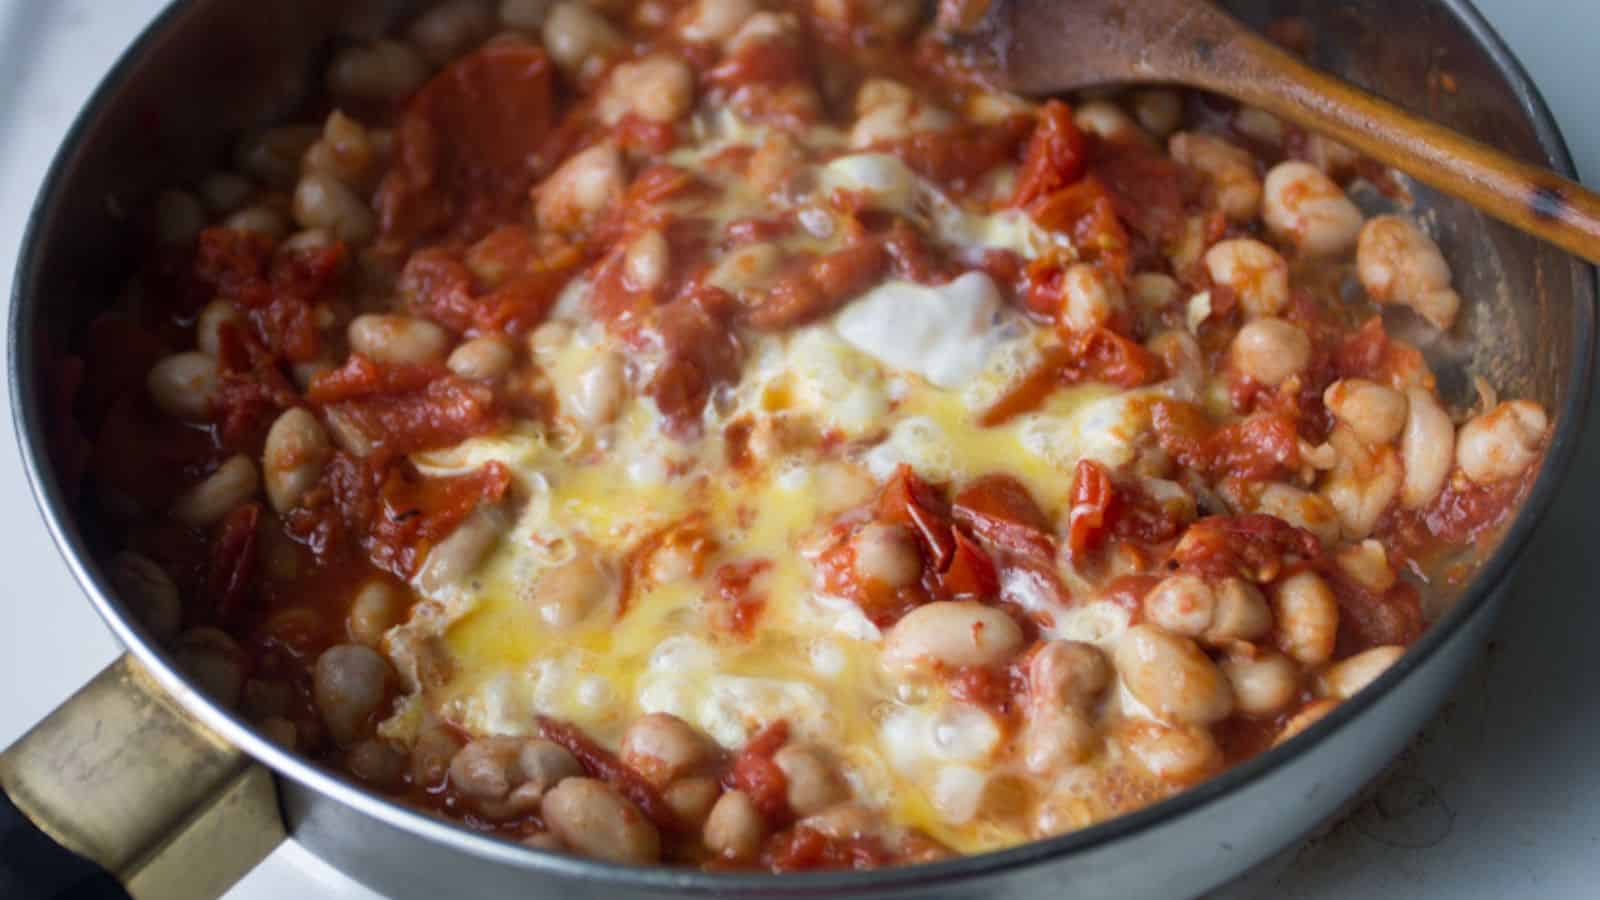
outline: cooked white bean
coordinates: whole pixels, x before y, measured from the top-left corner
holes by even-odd
[[[1315,535],[1324,546],[1331,546],[1342,537],[1342,523],[1338,513],[1328,501],[1320,495],[1286,484],[1272,483],[1263,487],[1256,500],[1255,512],[1274,516]]]
[[[1112,103],[1102,100],[1093,100],[1078,106],[1074,111],[1074,123],[1084,134],[1091,134],[1110,144],[1152,145],[1152,139],[1142,126],[1120,108]]]
[[[515,361],[514,353],[504,340],[492,337],[480,337],[462,343],[448,356],[447,365],[451,372],[464,378],[482,381],[493,381],[506,374],[512,367]]]
[[[582,75],[600,63],[604,57],[622,47],[622,38],[604,17],[581,2],[563,2],[554,7],[545,19],[542,32],[543,42],[551,58],[558,66],[571,75]]]
[[[1392,448],[1367,446],[1348,426],[1338,425],[1329,436],[1329,443],[1338,454],[1338,461],[1319,491],[1339,513],[1345,537],[1353,540],[1362,539],[1371,534],[1379,519],[1398,496],[1403,474],[1399,454]]]
[[[1036,710],[1029,717],[1021,737],[1023,762],[1028,771],[1036,775],[1045,776],[1059,772],[1066,767],[1081,764],[1091,757],[1100,744],[1100,735],[1085,712],[1074,708]]]
[[[1023,637],[1020,627],[1004,611],[977,603],[944,601],[925,604],[910,612],[894,625],[886,637],[882,658],[885,665],[893,669],[904,670],[937,666],[953,668],[997,665],[1009,659],[1021,648]]]
[[[267,495],[274,509],[281,513],[293,508],[321,478],[327,462],[332,457],[333,449],[324,429],[313,414],[305,408],[297,407],[280,415],[268,432],[263,450],[262,473]]]
[[[1311,340],[1301,328],[1281,319],[1265,317],[1250,322],[1240,329],[1232,344],[1232,361],[1241,373],[1267,386],[1276,387],[1293,376],[1303,372],[1310,363],[1312,350]]]
[[[1246,313],[1249,317],[1276,316],[1287,305],[1289,298],[1289,276],[1287,264],[1278,252],[1266,244],[1250,239],[1233,239],[1219,242],[1206,253],[1205,264],[1214,283],[1233,289]]]
[[[623,735],[620,752],[623,761],[658,787],[662,787],[691,772],[709,759],[710,750],[705,739],[686,722],[676,716],[665,713],[650,713],[634,721]]]
[[[450,344],[450,335],[440,327],[423,319],[397,314],[366,314],[353,319],[348,327],[347,337],[352,350],[380,362],[392,364],[415,364],[433,362],[443,359]]]
[[[1126,305],[1121,285],[1110,275],[1095,265],[1079,263],[1069,266],[1063,275],[1064,308],[1061,316],[1063,324],[1074,330],[1087,331],[1106,324]]]
[[[1281,120],[1264,110],[1253,107],[1240,107],[1233,118],[1233,128],[1241,134],[1254,140],[1273,147],[1282,146],[1286,139],[1287,134],[1285,126]]]
[[[1143,602],[1145,617],[1152,623],[1173,634],[1198,638],[1210,628],[1216,615],[1216,601],[1214,593],[1204,579],[1191,574],[1180,574],[1167,577],[1148,593]]]
[[[539,225],[545,229],[559,231],[575,231],[591,225],[603,211],[620,201],[626,185],[622,156],[615,145],[602,142],[569,158],[536,189],[536,215]]]
[[[1261,218],[1273,234],[1297,247],[1302,254],[1311,257],[1334,257],[1348,252],[1355,244],[1363,224],[1362,214],[1338,185],[1311,164],[1291,160],[1274,167],[1265,178]]]
[[[1368,539],[1357,543],[1347,544],[1338,548],[1334,558],[1342,573],[1368,591],[1381,596],[1397,583],[1398,574],[1389,561],[1387,550],[1382,543],[1374,539]]]
[[[851,539],[856,573],[868,582],[877,582],[893,590],[913,584],[922,574],[923,564],[915,538],[906,528],[897,525],[872,522],[862,527]]]
[[[192,194],[182,191],[164,191],[156,198],[156,235],[162,243],[174,245],[189,245],[196,239],[207,224],[206,212],[199,199]]]
[[[404,604],[399,589],[385,581],[373,579],[363,584],[352,601],[346,620],[346,630],[352,641],[369,646],[376,647],[380,645],[386,632],[401,622]]]
[[[289,233],[289,224],[285,216],[276,209],[263,205],[256,205],[245,208],[234,213],[224,220],[223,226],[228,229],[259,234],[276,240],[281,239]]]
[[[205,421],[211,417],[213,401],[220,386],[220,377],[217,361],[212,356],[199,352],[186,352],[167,357],[153,366],[147,377],[147,389],[157,408],[168,415],[189,422]]]
[[[1192,132],[1182,132],[1172,136],[1168,144],[1169,153],[1174,160],[1207,175],[1213,187],[1216,206],[1230,222],[1244,223],[1254,219],[1261,207],[1263,188],[1262,181],[1257,172],[1255,159],[1246,151],[1215,136]]]
[[[321,138],[308,149],[302,161],[303,171],[324,173],[348,185],[358,186],[364,183],[371,174],[376,155],[367,131],[364,125],[336,109],[326,120]]]
[[[1175,279],[1168,275],[1157,273],[1139,273],[1134,276],[1129,293],[1130,299],[1141,308],[1156,310],[1167,306],[1177,301],[1180,297],[1181,287]]]
[[[1120,741],[1126,750],[1154,776],[1174,783],[1190,784],[1215,772],[1222,765],[1222,754],[1211,734],[1203,728],[1182,725],[1174,726],[1141,720],[1119,731]]]
[[[537,31],[542,27],[554,0],[501,0],[498,10],[500,20],[506,27],[527,31]]]
[[[357,743],[345,756],[345,766],[356,778],[378,787],[387,789],[397,787],[403,779],[408,761],[404,752],[389,741],[373,738],[368,738]]]
[[[581,776],[584,770],[582,764],[572,753],[562,746],[546,739],[534,739],[523,742],[517,758],[519,790],[527,790],[530,786],[543,794],[567,778]]]
[[[301,227],[309,229],[324,228],[340,239],[352,244],[362,244],[372,239],[376,233],[377,223],[374,213],[352,190],[337,178],[323,172],[311,172],[302,177],[295,191],[293,199],[293,213],[296,221]]]
[[[566,778],[544,796],[540,812],[550,830],[564,845],[584,855],[616,863],[648,864],[660,859],[660,837],[655,827],[636,806],[603,781],[589,778]]]
[[[232,172],[218,171],[207,176],[200,184],[200,194],[207,208],[215,215],[225,215],[240,209],[248,203],[255,191],[255,185],[247,178]]]
[[[370,647],[358,644],[341,644],[328,649],[318,657],[313,673],[313,699],[333,739],[342,746],[349,746],[367,733],[387,694],[388,687],[392,680],[392,671],[387,661]]]
[[[220,521],[234,509],[249,500],[256,492],[260,484],[257,468],[250,458],[241,454],[230,458],[203,480],[180,495],[171,508],[172,517],[192,527],[205,527]]]
[[[1339,381],[1329,386],[1323,396],[1324,403],[1331,413],[1355,432],[1358,437],[1370,444],[1387,444],[1399,437],[1407,421],[1409,403],[1406,395],[1392,388],[1363,379],[1353,378]]]
[[[810,815],[849,798],[849,790],[826,752],[819,748],[801,744],[789,744],[780,749],[773,757],[773,761],[784,774],[787,784],[786,796],[791,808],[799,815]]]
[[[794,39],[800,30],[797,17],[790,13],[779,13],[767,11],[760,11],[750,16],[724,44],[725,52],[736,53],[747,47],[763,44],[777,44]]]
[[[1209,643],[1224,643],[1234,641],[1252,641],[1268,633],[1272,627],[1272,615],[1265,598],[1259,589],[1241,578],[1231,577],[1223,579],[1215,588],[1216,606],[1215,616],[1202,638]]]
[[[1419,387],[1407,388],[1408,416],[1401,440],[1401,454],[1404,472],[1401,494],[1402,505],[1408,509],[1420,509],[1430,504],[1442,491],[1455,458],[1456,429],[1448,414],[1430,391]]]
[[[1305,149],[1305,159],[1332,178],[1349,173],[1360,163],[1360,156],[1355,150],[1324,135],[1315,133],[1308,136]]]
[[[432,792],[444,788],[452,760],[464,745],[464,741],[452,730],[438,725],[430,725],[422,729],[411,749],[412,775],[415,784]]]
[[[479,508],[446,538],[431,549],[417,577],[418,584],[427,592],[435,592],[460,583],[473,572],[499,539],[511,526],[511,517],[505,509],[499,506]]]
[[[614,606],[621,581],[612,566],[588,545],[579,545],[573,557],[565,563],[542,572],[529,586],[529,596],[541,620],[555,628],[570,628],[587,619],[598,609]]]
[[[1249,653],[1229,653],[1221,662],[1221,668],[1231,684],[1238,712],[1254,716],[1267,716],[1274,715],[1286,708],[1294,700],[1299,688],[1299,672],[1293,661],[1280,654],[1269,652]]]
[[[216,299],[203,308],[196,321],[196,340],[198,348],[207,355],[217,358],[221,348],[221,329],[224,324],[231,324],[238,327],[243,327],[244,319],[232,304],[222,299]]]
[[[721,793],[721,786],[716,778],[709,776],[691,776],[674,781],[661,790],[662,799],[673,811],[680,823],[691,828],[702,827]]]
[[[293,186],[300,173],[301,162],[306,152],[320,137],[320,129],[313,125],[297,125],[269,129],[243,141],[235,148],[235,166],[242,172],[273,188],[286,189]]]
[[[657,123],[670,124],[687,114],[693,106],[695,97],[694,73],[685,62],[667,55],[655,55],[630,63],[619,65],[613,71],[598,108],[601,119],[609,124],[616,124],[629,114]]]
[[[494,31],[495,21],[485,3],[480,0],[454,0],[430,8],[414,21],[408,32],[410,40],[428,60],[436,65],[447,64],[489,37]]]
[[[1147,131],[1163,139],[1174,132],[1182,124],[1183,112],[1183,99],[1176,90],[1161,88],[1152,88],[1138,91],[1134,94],[1132,103],[1134,112],[1140,123]]]
[[[625,280],[629,288],[638,291],[650,291],[662,286],[669,272],[671,260],[670,247],[659,229],[649,229],[633,240],[628,247],[623,260]]]
[[[216,628],[202,627],[189,630],[180,637],[174,653],[175,663],[195,684],[202,692],[224,707],[233,708],[239,704],[244,682],[243,652],[230,636]]]
[[[1536,461],[1543,447],[1549,424],[1548,416],[1540,405],[1530,401],[1519,400],[1504,402],[1488,412],[1472,419],[1461,427],[1456,444],[1456,462],[1467,477],[1480,484],[1488,484],[1519,476]]]
[[[118,597],[158,640],[167,640],[177,635],[182,619],[182,604],[178,588],[169,574],[155,562],[139,554],[123,551],[112,558],[107,569],[107,575]]]
[[[1233,697],[1227,681],[1211,660],[1191,641],[1150,625],[1137,625],[1123,635],[1112,654],[1115,665],[1129,691],[1163,720],[1180,723],[1206,725],[1226,717],[1233,708]]]
[[[856,120],[850,132],[850,147],[860,149],[907,137],[915,133],[947,130],[955,121],[949,113],[925,103],[907,86],[899,82],[881,78],[872,78],[861,84],[855,100]]]
[[[392,40],[379,40],[370,44],[346,48],[336,55],[328,71],[328,88],[337,97],[361,101],[393,103],[400,100],[413,92],[427,80],[429,73],[427,63],[415,49],[403,42]]]
[[[1275,643],[1294,660],[1307,667],[1324,664],[1332,658],[1336,644],[1340,615],[1337,601],[1332,591],[1321,577],[1311,572],[1300,572],[1286,579],[1273,589],[1272,598],[1275,623]]]
[[[1339,699],[1348,699],[1373,682],[1404,655],[1406,648],[1398,646],[1384,646],[1371,649],[1341,661],[1325,670],[1319,678],[1319,684],[1324,694]]]
[[[1336,701],[1323,699],[1310,702],[1291,717],[1285,724],[1282,730],[1274,741],[1274,746],[1284,743],[1309,728],[1339,706]]]
[[[749,861],[756,857],[765,833],[765,822],[753,800],[743,791],[733,790],[725,793],[717,800],[706,821],[702,834],[705,846],[720,858],[729,861]]]
[[[1069,708],[1088,709],[1111,682],[1111,667],[1103,652],[1092,644],[1076,641],[1055,640],[1047,642],[1034,651],[1028,662],[1029,688],[1029,702],[1031,706],[1043,708]]]
[[[756,0],[696,0],[681,28],[681,35],[690,42],[703,43],[721,42],[731,38],[748,19],[760,10]]]
[[[621,411],[626,391],[626,381],[624,361],[619,354],[609,350],[602,350],[578,373],[572,384],[562,393],[566,408],[575,420],[591,429],[612,422]]]
[[[1378,303],[1395,303],[1409,307],[1441,330],[1447,330],[1453,325],[1462,301],[1452,286],[1452,273],[1437,244],[1408,217],[1386,214],[1372,219],[1361,229],[1357,253],[1357,273],[1369,297]]]

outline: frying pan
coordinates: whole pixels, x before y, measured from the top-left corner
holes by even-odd
[[[1556,413],[1556,430],[1543,469],[1519,515],[1466,588],[1431,599],[1444,613],[1412,650],[1368,689],[1292,740],[1172,799],[1097,826],[1010,850],[916,867],[868,872],[774,876],[628,867],[542,852],[476,834],[386,800],[272,743],[195,688],[117,599],[96,557],[98,526],[70,503],[49,453],[53,360],[115,296],[138,262],[138,212],[163,188],[188,183],[220,162],[231,137],[287,117],[314,86],[314,76],[338,40],[377,33],[415,4],[398,0],[175,0],[126,53],[82,112],[44,182],[21,254],[9,326],[10,383],[22,455],[43,518],[75,576],[128,653],[0,757],[0,785],[34,826],[14,816],[0,839],[0,884],[61,885],[77,877],[45,866],[69,851],[107,871],[139,898],[216,897],[288,835],[360,881],[395,898],[516,895],[579,898],[736,897],[1191,897],[1225,882],[1316,828],[1372,778],[1422,726],[1481,649],[1505,598],[1516,559],[1556,492],[1582,429],[1594,342],[1595,276],[1592,268],[1420,187],[1415,188],[1417,212],[1433,221],[1469,309],[1456,334],[1425,348],[1448,397],[1469,398],[1471,372],[1484,374],[1507,396],[1532,397]],[[1316,32],[1318,65],[1533,163],[1574,174],[1561,136],[1524,70],[1466,0],[1236,0],[1228,8],[1259,27],[1276,16],[1302,15]]]

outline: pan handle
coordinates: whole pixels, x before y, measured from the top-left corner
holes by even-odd
[[[14,879],[33,896],[59,896],[95,878],[115,878],[135,900],[216,900],[286,838],[271,774],[188,713],[131,655],[124,655],[0,755],[0,786],[8,799],[41,833],[18,821],[7,821],[0,837],[0,878]],[[109,875],[98,876],[91,863]]]

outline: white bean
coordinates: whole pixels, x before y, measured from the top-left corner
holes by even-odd
[[[621,48],[622,38],[604,17],[581,2],[563,2],[554,7],[545,19],[542,35],[546,49],[553,61],[570,75],[582,75],[600,63],[604,57]]]
[[[1090,758],[1100,743],[1100,735],[1085,712],[1073,708],[1049,709],[1038,709],[1031,714],[1021,736],[1022,761],[1029,772],[1042,777],[1059,772],[1067,767],[1081,764]]]
[[[1095,265],[1079,263],[1069,266],[1063,275],[1064,308],[1061,312],[1061,322],[1074,331],[1088,331],[1106,324],[1126,305],[1122,287],[1113,277]]]
[[[588,545],[580,545],[571,560],[543,572],[529,585],[530,598],[541,620],[552,627],[561,629],[570,628],[589,618],[597,609],[613,605],[621,583],[614,569]]]
[[[1334,257],[1348,252],[1355,244],[1363,224],[1362,214],[1338,185],[1311,164],[1291,160],[1275,167],[1266,175],[1261,216],[1270,231],[1279,238],[1292,244],[1308,257]]]
[[[464,378],[482,381],[493,381],[506,374],[512,368],[516,357],[505,341],[492,337],[480,337],[462,343],[448,356],[447,365],[451,372]]]
[[[349,187],[332,175],[320,172],[311,172],[301,178],[293,196],[293,213],[296,221],[301,227],[309,229],[325,228],[342,241],[353,244],[364,244],[376,235],[377,223],[375,214]]]
[[[348,327],[347,337],[352,350],[379,362],[391,364],[418,364],[438,361],[443,358],[449,348],[450,335],[441,328],[425,320],[399,314],[366,314],[353,319]]]
[[[1216,614],[1216,599],[1211,587],[1200,577],[1189,574],[1180,574],[1167,577],[1148,593],[1143,602],[1144,614],[1150,622],[1173,634],[1189,637],[1198,637],[1206,632],[1211,626]]]
[[[315,416],[305,408],[297,407],[283,413],[274,423],[267,435],[263,453],[262,470],[267,496],[275,510],[282,513],[292,509],[321,478],[327,462],[332,455],[333,449],[325,432]]]
[[[620,753],[622,761],[658,787],[662,787],[691,772],[709,759],[710,753],[706,740],[681,718],[665,713],[651,713],[636,719],[623,735]]]
[[[662,798],[673,811],[680,823],[688,827],[699,827],[703,826],[721,793],[721,785],[715,777],[701,775],[682,778],[672,782],[660,791]]]
[[[177,635],[181,624],[183,610],[179,590],[170,575],[155,562],[139,554],[123,551],[112,558],[107,569],[107,575],[118,597],[158,640],[168,640]]]
[[[233,639],[219,629],[208,627],[190,629],[182,635],[174,652],[175,663],[195,684],[202,692],[224,707],[233,708],[239,704],[244,682],[243,653]]]
[[[1269,387],[1276,387],[1291,377],[1304,371],[1310,363],[1312,351],[1311,340],[1301,328],[1281,319],[1266,317],[1251,321],[1241,328],[1232,345],[1232,361],[1241,373]]]
[[[389,741],[370,738],[358,742],[345,756],[345,767],[357,778],[382,789],[392,789],[401,783],[407,767],[407,759],[405,753]]]
[[[1403,473],[1399,455],[1393,448],[1368,446],[1348,426],[1338,425],[1329,436],[1329,443],[1338,454],[1338,461],[1319,491],[1339,513],[1345,538],[1355,540],[1363,539],[1372,533],[1379,519],[1399,495]]]
[[[576,231],[593,224],[602,212],[620,201],[626,186],[622,156],[615,145],[602,142],[569,158],[536,189],[536,217],[541,228],[557,231]]]
[[[237,507],[248,501],[256,492],[260,484],[257,468],[250,458],[241,454],[230,458],[198,484],[185,491],[174,503],[171,510],[172,516],[185,524],[198,528],[209,526],[221,520]]]
[[[1233,289],[1248,317],[1275,316],[1283,310],[1289,299],[1289,276],[1287,264],[1278,252],[1260,241],[1249,239],[1235,239],[1219,242],[1206,253],[1205,264],[1214,283]]]
[[[1418,386],[1406,390],[1409,413],[1401,439],[1401,454],[1404,472],[1401,494],[1402,505],[1408,509],[1420,509],[1430,504],[1442,491],[1455,458],[1456,433],[1454,423],[1431,392]]]
[[[1323,699],[1310,702],[1293,715],[1285,724],[1282,730],[1274,741],[1274,746],[1284,743],[1309,728],[1339,706],[1336,701]]]
[[[1369,444],[1387,444],[1399,437],[1406,424],[1409,405],[1407,396],[1392,388],[1363,379],[1353,378],[1339,381],[1329,386],[1323,396],[1324,403],[1331,413]]]
[[[339,745],[348,746],[367,733],[386,696],[393,673],[387,661],[370,647],[357,644],[341,644],[328,649],[318,657],[313,673],[313,698],[330,734]]]
[[[1220,664],[1232,687],[1238,712],[1253,716],[1268,716],[1277,714],[1294,701],[1299,685],[1299,673],[1293,661],[1280,654],[1270,652],[1252,653],[1230,653]]]
[[[1315,535],[1324,546],[1330,546],[1339,541],[1342,535],[1342,522],[1336,509],[1322,496],[1283,483],[1271,483],[1262,488],[1256,500],[1255,512],[1274,516]]]
[[[681,33],[686,40],[696,43],[712,43],[721,42],[731,38],[748,19],[760,10],[756,0],[696,0],[681,28]]]
[[[1119,107],[1105,100],[1093,100],[1078,106],[1074,111],[1073,119],[1076,127],[1086,134],[1092,134],[1109,144],[1128,144],[1148,146],[1153,144],[1152,138],[1143,127]]]
[[[661,286],[669,273],[671,261],[670,247],[659,229],[649,229],[633,240],[628,247],[623,260],[625,280],[629,288],[636,291],[651,291]]]
[[[153,366],[147,377],[147,389],[156,407],[171,417],[190,422],[202,422],[211,418],[213,402],[221,383],[217,360],[213,357],[202,352],[186,352],[167,357]]]
[[[601,119],[609,124],[616,124],[630,113],[649,121],[668,125],[687,114],[693,106],[695,97],[694,73],[684,61],[665,55],[654,55],[635,62],[622,64],[614,69],[598,108]]]
[[[283,214],[273,207],[262,205],[253,205],[237,211],[224,220],[223,227],[232,230],[259,234],[275,240],[281,239],[289,232],[289,223]]]
[[[1272,600],[1275,617],[1275,643],[1294,660],[1307,667],[1325,664],[1332,658],[1337,638],[1340,615],[1338,604],[1332,591],[1321,577],[1311,572],[1300,572],[1286,579],[1272,590]]]
[[[427,80],[429,73],[427,63],[415,49],[403,42],[392,40],[379,40],[367,45],[346,48],[335,57],[328,71],[328,88],[335,96],[358,101],[393,103],[411,94]]]
[[[224,324],[230,324],[242,328],[244,319],[233,305],[226,300],[216,299],[203,308],[196,321],[196,340],[198,348],[204,353],[212,357],[218,357],[221,347],[221,330]]]
[[[1141,125],[1148,131],[1160,138],[1165,138],[1176,130],[1182,124],[1183,112],[1183,99],[1176,90],[1161,88],[1152,88],[1138,91],[1133,96],[1133,110]]]
[[[912,611],[895,624],[886,636],[882,658],[885,665],[896,670],[910,670],[935,666],[953,668],[997,665],[1009,659],[1021,648],[1023,637],[1020,627],[1004,611],[977,603],[940,601],[923,605]]]
[[[1233,118],[1233,128],[1243,135],[1268,146],[1277,147],[1284,145],[1287,135],[1286,128],[1281,120],[1264,110],[1253,107],[1240,107]]]
[[[1162,719],[1185,724],[1207,725],[1226,717],[1233,708],[1233,696],[1227,681],[1215,665],[1193,642],[1151,625],[1137,625],[1124,634],[1116,646],[1113,657],[1117,669],[1129,691]]]
[[[914,537],[906,528],[897,525],[872,522],[862,527],[851,539],[856,573],[865,581],[879,583],[891,589],[898,589],[912,584],[920,578],[923,570],[922,558]]]
[[[1453,326],[1462,301],[1452,286],[1452,273],[1437,244],[1419,229],[1410,218],[1394,215],[1374,217],[1360,231],[1357,255],[1357,270],[1359,278],[1369,297],[1378,303],[1395,303],[1409,307],[1442,331]]]
[[[1141,720],[1121,730],[1119,736],[1122,746],[1153,775],[1167,781],[1180,784],[1191,784],[1216,771],[1222,765],[1222,754],[1211,734],[1203,728],[1188,726],[1173,726]]]
[[[825,751],[808,745],[790,744],[780,749],[772,760],[783,773],[787,782],[786,797],[791,808],[799,815],[811,815],[849,798],[849,790]]]
[[[1550,420],[1542,407],[1530,401],[1518,400],[1504,402],[1488,412],[1472,419],[1460,428],[1456,446],[1456,462],[1467,477],[1478,484],[1489,484],[1519,476],[1537,460],[1544,444]]]
[[[417,582],[426,592],[433,593],[460,583],[470,575],[512,524],[509,513],[500,506],[479,508],[448,536],[431,549],[417,577]]]
[[[706,821],[702,834],[705,846],[721,859],[734,862],[753,860],[758,853],[765,831],[765,822],[753,800],[743,791],[727,791],[717,800]]]
[[[601,350],[576,376],[564,392],[565,407],[576,421],[591,429],[610,423],[620,414],[625,399],[626,383],[624,362],[620,355],[610,350]]]
[[[1145,309],[1158,310],[1179,300],[1181,289],[1179,283],[1171,276],[1159,273],[1139,273],[1134,276],[1129,293],[1130,297],[1134,303]]]
[[[1087,710],[1111,682],[1111,667],[1103,652],[1091,643],[1057,640],[1045,643],[1032,653],[1028,665],[1030,706],[1038,708],[1073,708]]]
[[[1272,627],[1272,615],[1264,597],[1258,588],[1243,579],[1232,577],[1223,580],[1215,587],[1216,613],[1203,638],[1207,643],[1222,644],[1234,641],[1252,641],[1268,633]]]
[[[417,47],[428,60],[436,65],[447,64],[489,37],[495,28],[494,18],[481,0],[452,0],[429,9],[413,22],[408,33],[411,43]]]
[[[656,862],[660,857],[660,837],[655,827],[636,806],[605,782],[594,779],[573,777],[563,780],[542,799],[541,814],[550,830],[564,845],[584,855],[612,862],[641,865]]]
[[[1255,159],[1246,151],[1212,135],[1192,132],[1182,132],[1172,136],[1168,145],[1172,159],[1208,176],[1213,186],[1216,206],[1230,222],[1243,223],[1253,220],[1261,207],[1263,188],[1261,179],[1257,172]]]
[[[308,149],[302,161],[303,171],[324,173],[348,185],[359,186],[369,177],[376,156],[367,131],[364,125],[336,109],[326,120],[321,138]]]
[[[1384,646],[1371,649],[1341,661],[1325,670],[1319,678],[1319,684],[1324,694],[1337,699],[1348,699],[1373,682],[1404,655],[1406,648],[1398,646]]]
[[[373,579],[364,584],[356,593],[346,619],[346,630],[352,641],[369,646],[376,647],[380,645],[386,632],[400,623],[403,613],[403,601],[397,588],[385,581]]]

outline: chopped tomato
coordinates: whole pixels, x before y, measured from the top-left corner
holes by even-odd
[[[824,256],[811,257],[803,256],[793,260],[745,314],[746,320],[757,329],[775,331],[796,327],[830,314],[871,285],[889,264],[889,257],[882,242],[868,239]]]
[[[988,544],[1009,553],[1048,558],[1052,556],[1054,551],[1051,523],[1025,486],[1013,476],[994,473],[971,482],[956,495],[953,510],[956,520]]]
[[[769,841],[761,859],[773,872],[810,871],[822,871],[844,869],[870,869],[880,867],[893,860],[893,855],[876,835],[864,835],[852,837],[832,837],[805,825],[774,835]]]
[[[1067,531],[1069,552],[1075,560],[1086,557],[1100,548],[1109,532],[1111,507],[1115,497],[1114,485],[1106,468],[1093,460],[1081,459],[1076,466],[1069,502]]]
[[[239,615],[249,603],[248,598],[255,590],[257,528],[262,510],[259,504],[252,503],[235,508],[224,519],[213,537],[207,580],[208,599],[214,603],[220,622],[237,625]]]
[[[1084,175],[1087,163],[1088,141],[1074,122],[1071,108],[1061,100],[1050,100],[1039,112],[1038,124],[1029,143],[1018,178],[1012,206],[1026,208],[1078,182]],[[1044,227],[1053,227],[1042,221]]]
[[[541,715],[535,717],[542,737],[560,745],[573,754],[591,774],[609,783],[636,806],[659,828],[670,833],[684,830],[684,824],[675,811],[662,797],[652,784],[573,724]]]
[[[657,309],[643,332],[643,339],[657,344],[663,354],[663,360],[645,389],[667,420],[669,432],[681,436],[698,433],[702,413],[714,387],[737,378],[742,352],[740,343],[728,327],[726,318],[730,301],[725,294],[713,288],[680,298]]]
[[[1273,516],[1253,514],[1237,516],[1213,516],[1199,520],[1188,529],[1172,552],[1169,560],[1177,566],[1203,575],[1215,577],[1239,576],[1259,582],[1275,580],[1289,562],[1315,560],[1321,557],[1321,544],[1314,535]]]
[[[1047,351],[1042,361],[1026,376],[1015,384],[978,419],[982,427],[996,427],[1040,407],[1058,387],[1086,382],[1102,382],[1128,388],[1154,383],[1166,373],[1161,358],[1135,343],[1103,327],[1089,331],[1067,333],[1062,343]]]
[[[773,756],[788,742],[790,729],[786,720],[776,720],[758,731],[734,757],[731,766],[722,780],[727,788],[746,792],[769,825],[781,824],[794,817],[787,800],[787,777],[773,760]]]

